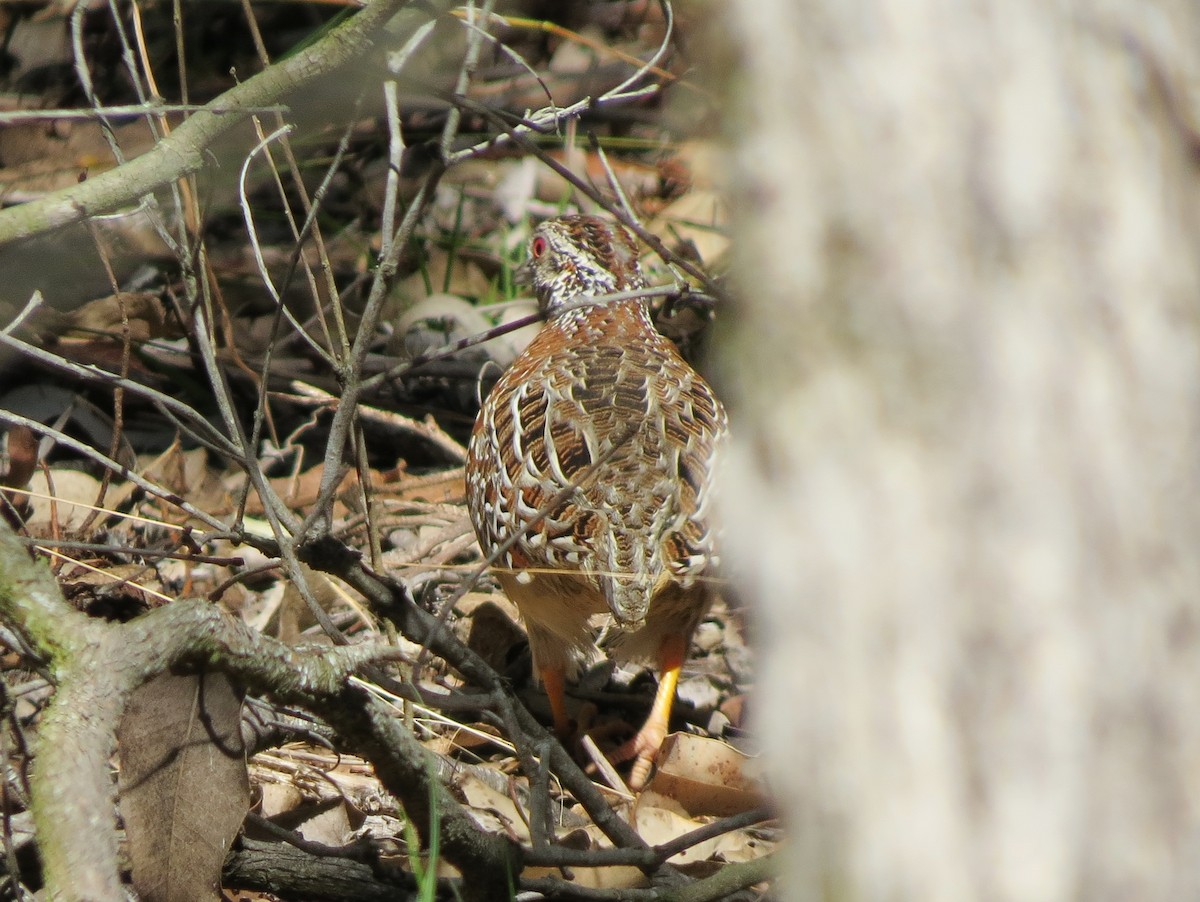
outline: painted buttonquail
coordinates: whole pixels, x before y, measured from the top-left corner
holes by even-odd
[[[617,630],[607,651],[622,660],[655,660],[660,668],[660,684],[649,717],[637,735],[615,752],[615,760],[635,759],[629,785],[644,785],[667,729],[679,674],[693,633],[712,600],[712,574],[716,561],[710,512],[714,455],[727,427],[725,411],[708,384],[653,326],[643,299],[591,301],[596,297],[645,287],[635,242],[623,227],[597,217],[577,214],[546,221],[533,230],[526,263],[547,324],[499,380],[482,405],[470,442],[466,473],[469,512],[483,552],[489,554],[516,533],[526,530],[497,561],[497,578],[525,619],[536,672],[544,682],[559,735],[570,733],[563,681],[595,651],[591,620],[595,614],[611,614]]]

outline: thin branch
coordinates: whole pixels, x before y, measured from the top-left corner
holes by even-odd
[[[193,408],[172,396],[145,385],[96,366],[79,364],[44,350],[5,332],[0,332],[0,345],[8,346],[23,355],[55,369],[92,383],[96,383],[122,389],[133,395],[145,398],[162,410],[178,415],[223,454],[237,455],[237,447]]]
[[[311,337],[283,302],[280,290],[276,288],[267,268],[247,192],[248,171],[256,156],[266,151],[270,143],[285,137],[294,129],[293,125],[283,125],[260,140],[244,159],[239,172],[238,188],[239,202],[250,243],[253,257],[262,283],[269,293],[277,311],[287,320],[297,334],[304,339],[311,350],[328,364],[333,365],[333,359],[329,352]],[[264,382],[269,368],[272,346],[268,344],[264,366]]]
[[[359,405],[359,415],[361,419],[409,432],[436,447],[456,463],[465,462],[466,449],[458,442],[439,428],[435,422],[422,422],[395,412]],[[289,399],[300,406],[329,407],[342,403],[340,399],[320,389],[294,380],[290,387],[297,394]]]
[[[401,650],[387,643],[301,651],[262,635],[208,603],[193,599],[159,607],[123,625],[90,619],[66,604],[45,564],[31,561],[10,529],[0,525],[0,615],[30,641],[36,651],[49,658],[60,688],[43,718],[33,785],[33,804],[49,891],[55,898],[115,900],[123,898],[113,822],[114,788],[108,763],[115,746],[117,725],[129,694],[153,676],[171,667],[190,665],[222,670],[252,689],[317,710],[338,727],[346,739],[365,748],[389,790],[399,796],[418,823],[435,803],[447,833],[443,840],[445,855],[465,870],[475,867],[492,876],[490,885],[504,888],[507,875],[519,871],[519,850],[505,839],[484,834],[432,776],[426,750],[367,693],[347,687],[348,678],[367,665],[402,658]],[[505,898],[493,893],[476,893],[480,901]]]
[[[490,706],[514,732],[510,739],[527,743],[530,748],[545,748],[548,763],[566,790],[577,799],[600,829],[617,847],[649,849],[644,840],[614,812],[600,791],[552,736],[515,697],[504,679],[436,617],[418,606],[401,584],[368,571],[357,556],[343,554],[339,560],[306,559],[310,565],[334,573],[366,597],[378,613],[392,621],[400,632],[413,641],[430,648],[475,685],[487,692],[478,704]],[[667,864],[649,870],[658,878],[670,883],[682,880],[682,876]]]
[[[0,420],[27,427],[36,433],[53,437],[56,442],[95,461],[102,466],[130,481],[148,493],[175,506],[216,530],[224,531],[224,523],[206,512],[199,509],[175,493],[161,487],[81,441],[37,421],[0,408]]]
[[[33,110],[16,110],[0,112],[0,126],[30,122],[74,120],[89,121],[100,119],[140,118],[148,114],[156,116],[198,112],[205,109],[203,105],[185,104],[171,104],[158,101],[152,101],[146,103],[127,105],[98,106],[90,109],[44,108]],[[286,112],[288,107],[280,105],[269,105],[245,110],[248,114],[262,114]]]
[[[244,566],[244,558],[237,557],[197,554],[191,552],[149,549],[149,548],[51,538],[31,537],[19,537],[19,541],[26,546],[43,550],[57,548],[111,555],[124,555],[154,559],[167,559],[190,563],[204,563],[232,567]]]
[[[605,209],[623,224],[630,229],[659,256],[665,261],[682,270],[701,284],[707,292],[718,296],[722,293],[711,277],[692,262],[674,253],[656,236],[646,230],[635,218],[630,216],[607,200],[594,186],[549,154],[528,137],[530,129],[521,125],[513,126],[506,122],[504,117],[488,106],[461,95],[448,95],[438,91],[447,101],[482,115],[504,130],[509,139],[533,155],[595,203]],[[577,116],[584,110],[578,110],[573,114]]]
[[[371,52],[381,38],[381,29],[409,4],[406,0],[375,0],[307,48],[255,75],[211,101],[148,152],[116,168],[22,205],[0,211],[0,244],[36,236],[88,218],[125,207],[161,187],[200,169],[206,161],[205,149],[259,108],[275,104],[282,96],[341,69]],[[432,4],[436,16],[450,4],[444,2],[423,5],[412,16],[429,17],[425,10]]]
[[[40,290],[35,290],[26,305],[20,312],[17,317],[0,331],[0,335],[8,336],[14,333],[20,326],[43,302],[43,297]]]
[[[307,535],[310,529],[317,540],[323,538],[329,530],[328,513],[329,505],[341,477],[342,466],[357,402],[363,391],[361,376],[363,364],[374,337],[387,294],[398,268],[400,256],[445,170],[443,164],[430,167],[406,210],[401,222],[392,236],[387,253],[382,255],[359,321],[358,330],[348,358],[343,360],[339,377],[343,384],[342,402],[335,410],[326,447],[322,479],[312,514],[304,523],[299,536]],[[387,185],[389,192],[399,191],[399,180],[389,177]],[[443,142],[447,141],[451,132],[443,132]]]

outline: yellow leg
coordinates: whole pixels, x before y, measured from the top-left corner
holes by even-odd
[[[619,748],[612,758],[617,762],[635,758],[628,785],[635,790],[641,789],[648,780],[652,766],[669,729],[670,716],[680,673],[687,651],[687,636],[674,634],[665,638],[659,652],[660,675],[658,688],[651,711],[643,726],[633,738]]]
[[[555,731],[560,739],[569,737],[573,732],[571,722],[566,710],[565,687],[565,669],[560,666],[547,666],[539,668],[539,674],[547,695],[551,709]]]

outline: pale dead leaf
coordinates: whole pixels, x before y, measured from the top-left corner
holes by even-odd
[[[306,840],[332,847],[340,847],[352,842],[355,831],[364,819],[361,813],[350,806],[345,799],[340,797],[323,801],[304,802],[286,811],[279,812],[271,819],[282,828],[293,830]]]
[[[721,194],[707,190],[692,190],[666,206],[649,226],[649,230],[660,238],[670,247],[676,247],[681,240],[690,243],[695,249],[703,266],[710,267],[719,264],[732,243],[725,231],[728,226],[728,205]]]
[[[257,812],[264,818],[273,819],[284,813],[295,811],[304,801],[304,796],[292,783],[284,781],[264,782],[260,784],[260,798]]]
[[[490,324],[477,307],[457,295],[439,292],[435,292],[412,304],[395,320],[393,335],[388,345],[389,352],[411,357],[437,349],[448,343],[486,330]]]
[[[317,498],[324,470],[323,466],[319,465],[296,474],[280,477],[274,477],[269,480],[272,489],[291,509],[308,512]],[[346,517],[350,512],[343,500],[350,492],[352,497],[356,497],[358,480],[356,471],[350,469],[344,476],[338,487],[331,515],[339,519]],[[265,507],[256,490],[251,489],[246,501],[245,510],[248,515],[257,517],[264,513]],[[223,489],[232,494],[237,494],[247,479],[243,473],[231,473],[223,481]],[[266,536],[272,535],[269,525],[265,520],[259,520]]]
[[[491,342],[491,344],[503,343],[508,362],[515,360],[541,330],[542,325],[539,321],[507,333]],[[504,303],[497,325],[506,325],[538,312],[536,301],[531,299],[515,299]],[[494,355],[499,362],[506,359],[499,354]]]
[[[716,142],[705,140],[691,140],[675,145],[671,157],[673,164],[685,172],[688,184],[694,188],[708,190],[719,187],[725,182],[728,170],[727,153]]]
[[[294,828],[307,840],[320,843],[327,846],[338,847],[348,844],[352,840],[356,828],[355,819],[360,825],[363,819],[360,813],[354,810],[343,800],[335,804],[316,808],[313,813]]]
[[[101,481],[88,474],[77,470],[55,469],[51,474],[53,491],[44,471],[35,472],[29,483],[31,513],[27,525],[32,531],[45,532],[55,521],[60,528],[68,532],[79,526],[92,511],[95,503],[100,496]],[[135,488],[131,483],[112,481],[104,498],[104,508],[112,510],[122,505]]]
[[[63,317],[60,330],[55,330],[60,339],[71,338],[94,340],[98,334],[120,337],[124,335],[125,322],[128,323],[130,338],[138,343],[167,335],[165,311],[157,292],[126,292],[91,301]]]
[[[490,592],[472,591],[467,593],[457,602],[455,610],[460,616],[471,617],[479,608],[490,606],[497,609],[510,621],[515,624],[520,622],[519,610],[502,592]]]
[[[245,753],[240,730],[241,694],[223,674],[175,675],[167,673],[156,677],[132,695],[118,732],[120,811],[125,824],[134,885],[141,899],[150,902],[209,902],[220,898],[219,884],[223,861],[249,807],[249,789]]]
[[[660,753],[657,769],[645,792],[671,799],[692,815],[706,814],[727,816],[763,806],[766,801],[760,789],[745,771],[750,758],[722,741],[683,733],[667,736]]]
[[[209,466],[208,451],[202,447],[184,451],[177,442],[159,455],[139,455],[138,466],[143,476],[182,497],[199,509],[211,512],[228,511],[232,505],[229,491],[225,487],[217,470]],[[244,557],[254,551],[244,547],[240,551],[232,552]]]
[[[642,798],[636,808],[635,828],[645,841],[652,846],[665,844],[698,828],[702,824],[694,819],[669,808],[648,804]],[[669,861],[676,865],[685,865],[705,861],[712,857],[717,847],[717,840],[713,838],[695,845],[673,856]]]
[[[713,857],[729,863],[743,862],[756,859],[775,850],[777,844],[753,835],[749,830],[736,830],[722,835],[715,840],[715,846],[713,850]]]
[[[646,877],[638,868],[629,866],[597,867],[587,867],[577,866],[571,868],[572,879],[570,885],[593,889],[613,890],[643,888],[649,885]],[[522,876],[531,879],[541,877],[561,877],[561,871],[555,868],[542,868],[530,867],[522,871]]]
[[[373,616],[365,606],[360,595],[337,577],[319,572],[310,568],[306,565],[301,566],[309,586],[319,605],[328,612],[343,607],[348,608],[355,613],[364,627],[372,631],[376,630],[376,624]],[[307,604],[293,584],[289,582],[288,591],[293,599],[290,603],[293,607],[300,606],[303,611],[300,617],[301,630],[306,629],[315,623]]]
[[[465,773],[456,782],[461,796],[473,817],[483,826],[494,830],[499,822],[510,835],[525,843],[529,842],[530,838],[528,828],[522,813],[508,796],[494,789],[470,773]],[[494,820],[489,824],[489,817]]]
[[[467,723],[424,741],[425,747],[437,755],[449,757],[460,751],[477,752],[482,755],[497,749],[507,752],[511,750],[511,746],[504,738],[500,731],[490,724],[478,723]]]

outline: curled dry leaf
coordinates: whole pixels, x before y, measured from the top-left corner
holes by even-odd
[[[135,342],[143,342],[168,335],[164,306],[157,292],[125,292],[90,301],[78,309],[63,316],[60,321],[61,339],[71,338],[87,341],[95,341],[98,335],[106,335],[120,340],[124,335],[127,323],[129,338]]]
[[[38,445],[37,437],[31,429],[22,425],[11,427],[4,433],[3,440],[0,444],[0,485],[18,488],[27,485],[36,469]]]
[[[465,773],[456,783],[459,794],[467,805],[469,813],[483,828],[496,832],[502,832],[522,843],[527,843],[531,840],[525,816],[510,797],[489,786],[473,774]]]

